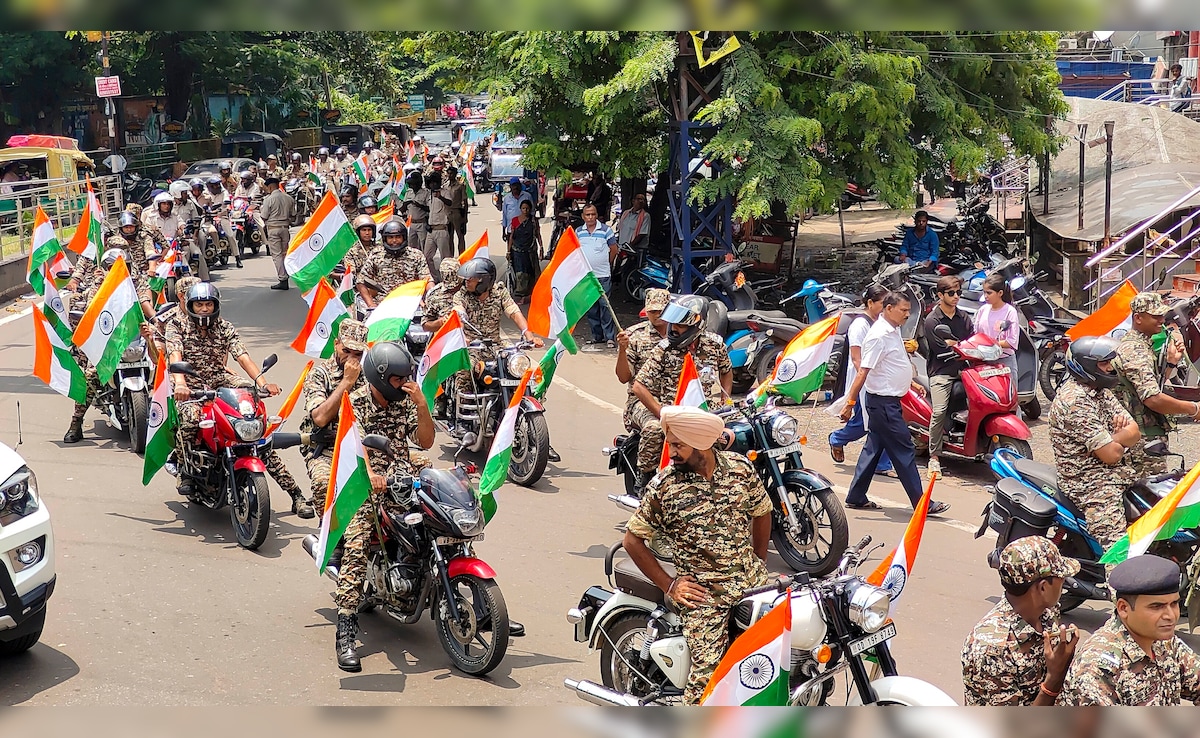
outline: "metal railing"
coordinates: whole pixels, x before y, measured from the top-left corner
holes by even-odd
[[[135,172],[145,177],[156,178],[162,170],[170,168],[175,162],[179,161],[177,145],[174,141],[158,144],[136,145],[127,146],[123,152],[127,160],[126,171]]]
[[[1099,95],[1098,100],[1124,102],[1147,105],[1165,105],[1169,107],[1174,103],[1193,100],[1190,98],[1175,97],[1172,93],[1173,83],[1169,80],[1160,79],[1156,80],[1125,80]]]
[[[77,227],[86,201],[86,185],[83,181],[58,178],[16,182],[17,191],[0,195],[0,261],[28,254],[31,246],[36,209],[40,207],[50,219],[60,243],[65,245]],[[113,175],[91,179],[92,186],[106,217],[113,217],[123,208],[123,200],[119,177]]]
[[[1030,157],[1022,157],[1010,163],[994,175],[990,177],[995,209],[998,221],[1007,228],[1007,215],[1008,197],[1013,197],[1015,203],[1025,197],[1030,179]]]

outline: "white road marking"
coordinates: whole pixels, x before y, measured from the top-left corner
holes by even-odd
[[[20,312],[4,318],[0,320],[0,326],[1,326],[20,319],[31,314],[32,312],[32,304]]]
[[[623,415],[624,409],[606,401],[587,392],[558,375],[554,381],[554,384],[560,385],[564,388],[576,394],[583,399],[603,409],[609,410],[619,415]]]

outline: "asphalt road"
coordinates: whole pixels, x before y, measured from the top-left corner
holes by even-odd
[[[320,577],[299,543],[316,525],[290,515],[287,496],[271,483],[274,516],[270,538],[259,552],[242,551],[233,539],[227,512],[190,508],[163,472],[146,487],[140,484],[142,462],[93,410],[87,417],[84,442],[68,447],[60,442],[71,415],[71,403],[29,376],[33,356],[31,320],[20,302],[0,314],[0,441],[17,444],[18,402],[24,441],[19,450],[38,475],[42,494],[53,515],[59,578],[42,641],[23,657],[0,662],[0,704],[69,705],[513,705],[580,704],[562,685],[564,677],[598,679],[598,657],[574,642],[564,615],[589,585],[603,583],[603,554],[620,535],[613,527],[627,517],[605,498],[622,487],[599,451],[619,432],[625,391],[612,374],[613,352],[581,353],[562,362],[546,406],[553,444],[563,457],[532,490],[508,485],[498,492],[499,510],[477,552],[496,569],[511,615],[527,625],[529,636],[514,641],[502,666],[484,679],[469,678],[452,670],[429,620],[404,627],[379,614],[362,616],[362,674],[339,672],[333,654],[335,611],[330,580]],[[998,581],[983,560],[993,541],[972,538],[986,496],[979,484],[940,483],[936,496],[954,505],[947,518],[930,522],[896,616],[899,632],[893,647],[903,673],[924,678],[961,700],[960,647],[971,626],[997,601]],[[247,260],[245,269],[216,272],[223,299],[222,314],[236,324],[256,361],[277,352],[281,360],[268,376],[287,389],[306,361],[287,347],[304,321],[305,306],[298,291],[269,292],[274,273],[266,256]],[[885,510],[850,514],[851,541],[868,533],[890,547],[900,540],[911,513],[897,481],[878,479],[871,492]],[[805,455],[809,465],[827,475],[844,491],[853,468],[834,465],[822,446]],[[488,224],[498,242],[498,216],[483,198],[472,214],[471,240]],[[1101,623],[1107,612],[1083,606],[1074,620],[1090,630]],[[305,469],[295,448],[282,456],[300,480]],[[454,447],[439,444],[443,460],[450,460]]]

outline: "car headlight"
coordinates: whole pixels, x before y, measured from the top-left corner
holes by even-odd
[[[532,363],[528,355],[522,352],[516,352],[508,356],[506,366],[509,375],[513,377],[521,377],[531,367]]]
[[[472,509],[456,509],[451,511],[451,520],[460,531],[464,537],[471,537],[481,534],[484,528],[484,520],[482,511],[479,507]]]
[[[262,420],[256,418],[251,420],[237,420],[233,422],[234,429],[239,438],[243,441],[250,442],[258,440],[262,437],[264,429]]]
[[[794,442],[799,435],[798,421],[793,417],[783,412],[779,412],[770,421],[768,426],[772,440],[781,446],[785,446]]]
[[[849,593],[849,618],[865,632],[872,633],[880,629],[885,623],[888,617],[890,608],[890,595],[886,590],[863,582],[856,583]]]
[[[27,467],[23,466],[7,479],[0,487],[0,525],[9,524],[36,511],[40,508],[37,492],[37,483],[35,474]]]

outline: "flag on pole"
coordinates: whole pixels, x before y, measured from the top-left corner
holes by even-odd
[[[464,264],[472,258],[486,258],[490,259],[489,242],[488,232],[485,227],[485,230],[474,243],[474,244],[463,252],[458,258],[460,264]]]
[[[359,429],[347,392],[342,398],[325,506],[322,515],[318,540],[314,553],[318,572],[323,573],[334,548],[343,535],[354,515],[370,495],[371,487],[368,465]]]
[[[788,680],[791,663],[791,591],[787,590],[782,604],[776,606],[735,640],[719,663],[703,693],[700,702],[701,706],[787,706],[789,698]]]
[[[314,361],[310,360],[303,369],[296,383],[291,391],[288,395],[278,414],[279,420],[270,424],[263,437],[269,436],[283,425],[290,416],[298,402],[304,391],[304,384],[313,366]]]
[[[894,613],[896,602],[899,598],[911,573],[922,537],[933,488],[937,478],[935,474],[930,480],[907,525],[903,539],[888,557],[884,559],[866,580],[870,584],[880,587],[888,592],[890,600],[889,613]]]
[[[576,353],[578,349],[571,334],[571,329],[603,295],[603,289],[589,264],[573,229],[567,228],[559,239],[554,256],[536,283],[531,296],[528,321],[530,330],[541,335],[559,338],[570,353]]]
[[[1073,341],[1088,336],[1111,336],[1119,338],[1132,327],[1132,314],[1130,306],[1133,298],[1137,296],[1138,291],[1128,279],[1115,291],[1097,311],[1086,317],[1066,332],[1067,337]]]
[[[59,337],[64,343],[69,345],[73,343],[73,332],[70,326],[69,312],[58,290],[53,281],[47,279],[43,284],[45,291],[43,298],[43,314]]]
[[[770,378],[759,385],[755,393],[756,402],[761,406],[769,392],[782,394],[800,402],[811,392],[822,387],[837,328],[840,312],[807,327],[793,338],[784,349]]]
[[[175,443],[176,410],[170,386],[170,380],[166,368],[166,356],[161,352],[158,357],[152,394],[148,415],[142,484],[146,486],[159,469],[164,466]]]
[[[39,205],[35,212],[34,227],[28,265],[27,281],[38,296],[44,296],[46,290],[45,283],[48,279],[58,285],[57,273],[70,272],[73,267],[66,257],[49,218]]]
[[[359,184],[359,193],[360,195],[367,190],[369,183],[369,167],[366,154],[365,152],[352,162],[351,169]]]
[[[324,359],[332,358],[334,351],[334,344],[340,324],[349,315],[346,307],[336,296],[333,289],[324,279],[318,281],[315,287],[303,295],[309,307],[305,323],[296,339],[292,342],[291,347],[299,353],[315,358]]]
[[[84,353],[95,368],[101,384],[109,382],[124,351],[138,335],[143,316],[139,299],[123,255],[116,260],[109,270],[74,332],[72,340]]]
[[[497,508],[494,492],[502,486],[508,474],[511,460],[512,445],[514,440],[516,423],[527,386],[533,372],[532,368],[525,371],[498,426],[481,476],[478,494],[482,510],[484,514],[485,524],[491,520]]]
[[[385,183],[383,187],[376,196],[377,204],[381,211],[386,207],[392,205],[394,196],[396,191],[396,185],[397,171],[393,171]]]
[[[87,196],[85,206],[75,232],[66,247],[85,258],[96,261],[103,246],[102,222],[103,212],[93,191],[89,177],[86,181]]]
[[[1200,471],[1200,462],[1178,482],[1172,490],[1141,517],[1129,526],[1125,535],[1111,546],[1101,559],[1104,564],[1116,564],[1133,557],[1145,554],[1154,541],[1171,539],[1179,530],[1200,527]]]
[[[674,405],[699,408],[707,411],[709,409],[703,386],[701,382],[692,356],[689,351],[685,356],[677,388]],[[664,469],[670,462],[670,458],[667,445],[664,441],[660,462],[659,469]]]
[[[167,279],[173,275],[175,265],[177,258],[176,242],[172,241],[163,256],[156,261],[153,274],[149,280],[149,285],[151,290],[156,293],[161,293],[165,288]]]
[[[353,267],[348,262],[345,266],[345,270],[336,289],[338,300],[348,307],[354,303],[356,294],[354,287]]]
[[[35,354],[32,374],[57,392],[79,403],[85,402],[87,388],[85,375],[67,346],[52,328],[39,306],[34,305],[32,309],[35,331]]]
[[[452,311],[442,327],[431,337],[418,368],[415,380],[421,389],[431,410],[440,385],[459,371],[470,370],[470,359],[460,317],[456,311]]]
[[[412,140],[408,140],[406,147],[406,152],[407,162],[411,163],[416,159],[417,153],[415,146]]]
[[[375,308],[365,322],[368,331],[367,336],[368,344],[402,339],[407,332],[428,286],[428,280],[420,279],[400,285],[390,292]]]
[[[463,159],[464,164],[461,170],[463,177],[466,190],[466,197],[473,200],[476,194],[475,184],[473,180],[473,161],[476,144],[472,143],[467,146]]]
[[[379,209],[375,214],[371,216],[378,227],[394,217],[394,207],[390,204]]]
[[[285,260],[286,270],[303,292],[309,291],[340,262],[358,239],[332,191],[327,191],[312,215],[292,239]]]
[[[535,370],[534,377],[536,383],[532,393],[534,397],[540,400],[544,397],[550,385],[562,356],[567,352],[561,340],[556,340],[554,344],[546,351]]]

